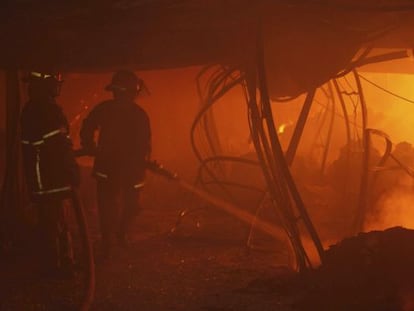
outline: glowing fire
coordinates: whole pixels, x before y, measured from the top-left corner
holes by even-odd
[[[287,127],[293,124],[292,123],[290,120],[289,122],[285,123],[283,123],[278,127],[277,132],[278,134],[282,134],[285,133]]]
[[[278,134],[283,134],[285,131],[285,129],[287,125],[286,123],[283,124],[278,127]]]

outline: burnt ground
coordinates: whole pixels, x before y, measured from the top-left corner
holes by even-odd
[[[148,189],[143,199],[145,207],[138,219],[132,237],[132,242],[128,249],[117,248],[111,261],[102,261],[100,256],[96,220],[96,210],[90,207],[87,210],[91,236],[96,250],[96,295],[91,310],[133,310],[156,311],[172,310],[183,311],[257,311],[272,310],[281,311],[302,310],[405,311],[414,310],[414,292],[413,288],[414,272],[414,233],[410,230],[395,228],[381,232],[371,232],[347,239],[328,250],[325,265],[317,270],[299,275],[287,268],[288,256],[274,241],[256,238],[255,242],[261,246],[262,250],[252,250],[246,247],[247,227],[214,209],[203,208],[184,217],[174,233],[170,232],[176,223],[179,212],[188,202],[182,200],[179,206],[172,198],[182,190],[169,186],[161,195],[160,188]],[[35,271],[36,261],[33,253],[26,251],[14,256],[7,256],[2,259],[0,301],[0,310],[77,310],[84,282],[80,275],[69,281],[39,278]]]

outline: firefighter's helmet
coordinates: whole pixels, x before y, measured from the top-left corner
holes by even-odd
[[[60,91],[63,82],[61,73],[56,73],[31,71],[22,79],[29,84],[29,93],[34,95],[47,96],[55,97],[60,95]]]
[[[141,88],[142,84],[142,80],[136,76],[137,75],[133,72],[128,70],[120,70],[116,72],[115,72],[112,77],[111,83],[105,87],[105,90],[109,91],[128,92],[139,92]]]

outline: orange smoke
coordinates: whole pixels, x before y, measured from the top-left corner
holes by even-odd
[[[414,75],[410,74],[386,73],[361,73],[363,76],[387,90],[400,96],[399,98],[376,87],[363,80],[362,82],[367,103],[369,116],[368,115],[369,126],[375,128],[382,130],[390,136],[395,144],[402,141],[414,143],[414,138],[411,132],[414,115],[414,93],[413,89],[414,81]]]
[[[363,88],[368,108],[368,126],[374,128],[384,131],[391,139],[394,147],[399,143],[403,142],[414,143],[414,138],[412,130],[412,126],[414,119],[414,75],[405,73],[360,72],[362,76],[378,85],[377,87],[362,79]],[[367,230],[379,230],[395,226],[402,226],[406,228],[414,229],[414,180],[407,175],[399,178],[396,184],[392,183],[388,185],[389,188],[383,193],[375,203],[374,210],[368,218],[365,228]],[[404,159],[409,162],[402,163],[409,166],[413,163],[410,159]],[[412,63],[407,63],[407,70],[412,67]]]
[[[371,214],[365,227],[366,231],[373,230],[380,230],[396,226],[400,226],[411,229],[414,229],[414,191],[407,187],[396,187],[389,191],[381,197],[375,207],[375,214]]]

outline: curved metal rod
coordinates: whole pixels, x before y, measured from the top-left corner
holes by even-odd
[[[390,157],[391,156],[392,148],[393,145],[391,140],[389,136],[384,132],[377,129],[369,129],[370,133],[370,135],[376,135],[381,137],[385,139],[386,145],[384,153],[379,161],[376,165],[376,168],[382,168]],[[373,173],[372,181],[368,187],[368,189],[372,189],[375,185],[378,178],[378,175],[380,171],[381,170],[375,169]],[[369,207],[371,203],[372,202],[369,202]]]
[[[274,207],[279,219],[281,220],[291,246],[294,252],[296,260],[296,266],[300,269],[304,260],[302,254],[295,245],[297,244],[293,235],[294,230],[290,228],[292,223],[289,219],[291,219],[293,215],[288,215],[286,209],[282,209],[282,198],[277,194],[281,190],[276,181],[277,176],[275,176],[276,168],[272,158],[270,148],[263,128],[262,117],[258,108],[257,97],[257,78],[256,68],[248,68],[246,75],[246,87],[249,100],[247,101],[249,114],[249,126],[252,140],[268,187],[272,206]]]
[[[388,135],[382,131],[375,129],[368,128],[365,130],[366,134],[366,143],[364,146],[363,177],[361,181],[360,192],[361,194],[358,206],[358,211],[356,219],[356,230],[362,231],[367,208],[369,207],[370,201],[369,189],[375,184],[379,170],[374,170],[374,175],[371,183],[369,183],[368,177],[370,169],[369,168],[370,151],[371,145],[371,136],[376,135],[381,137],[385,139],[386,143],[386,147],[383,155],[375,167],[381,167],[385,164],[387,160],[391,155],[392,147],[392,143]]]
[[[305,208],[301,197],[298,191],[291,175],[282,150],[277,134],[270,105],[270,100],[268,90],[265,70],[264,55],[262,32],[260,28],[258,39],[257,49],[258,55],[258,68],[259,86],[264,116],[268,131],[271,146],[274,153],[276,163],[279,163],[281,171],[289,189],[293,200],[296,204],[302,218],[319,255],[321,262],[323,262],[324,252],[322,244]],[[295,240],[296,247],[301,251],[304,256],[306,256],[306,252],[304,249],[299,236],[295,236]],[[301,268],[306,268],[305,263],[299,257]]]
[[[228,91],[239,84],[243,81],[243,77],[239,77],[239,78],[233,81],[228,85],[227,85],[220,90],[215,96],[211,98],[209,102],[199,111],[194,120],[191,129],[191,142],[193,150],[196,156],[201,163],[202,159],[202,158],[197,148],[196,147],[194,135],[195,130],[199,122],[204,115],[205,112],[215,104],[217,100],[221,97]]]
[[[414,178],[414,170],[409,167],[408,166],[404,164],[392,154],[389,156],[397,163],[400,168],[401,169],[405,172],[411,177]]]
[[[202,119],[200,120],[204,127],[204,133],[206,137],[211,150],[213,154],[221,153],[221,147],[216,125],[214,121],[214,115],[211,109],[208,109],[204,114]],[[223,66],[222,70],[217,70],[215,74],[213,74],[217,76],[212,76],[208,84],[209,86],[208,93],[204,101],[209,101],[209,99],[213,98],[219,87],[221,85],[225,86],[228,79],[232,75],[235,70],[234,68],[227,69]],[[201,96],[200,99],[203,100]]]
[[[210,100],[199,112],[196,116],[193,122],[191,129],[191,133],[190,138],[193,151],[199,161],[203,163],[203,159],[201,155],[196,146],[194,134],[196,127],[206,111],[213,105],[215,104],[217,100],[221,97],[228,91],[239,84],[240,84],[244,77],[240,77],[233,81],[228,85],[225,86],[213,97]],[[218,181],[218,180],[214,173],[209,168],[205,168],[206,172],[209,174],[212,179]],[[228,197],[234,202],[237,201],[227,192]],[[225,188],[222,189],[226,192]]]
[[[269,188],[272,205],[277,207],[280,203],[277,202],[278,197],[277,196],[272,175],[270,172],[267,159],[270,155],[266,155],[266,148],[262,145],[261,136],[263,131],[261,118],[257,104],[256,95],[256,75],[254,69],[246,75],[247,79],[246,83],[249,96],[248,106],[249,108],[249,124],[252,140],[255,147],[259,162],[262,168],[262,171]],[[283,214],[283,211],[276,207],[275,210],[278,214],[278,216],[282,221],[284,225],[284,228],[288,237],[293,250],[296,256],[296,265],[300,268],[301,266],[299,262],[300,255],[295,246],[295,241],[289,229],[290,225]]]
[[[230,158],[220,157],[221,156],[208,158],[207,161],[202,159],[202,157],[196,146],[194,133],[197,126],[203,119],[204,123],[204,126],[207,126],[206,114],[212,106],[216,103],[218,99],[225,95],[229,90],[238,85],[243,83],[243,77],[233,78],[229,84],[225,84],[222,88],[218,90],[218,87],[228,79],[235,71],[233,68],[225,70],[225,68],[221,67],[213,73],[208,82],[209,87],[207,96],[204,99],[207,103],[199,112],[193,122],[191,130],[191,142],[193,150],[197,158],[201,163],[195,182],[196,185],[202,182],[201,177],[201,173],[204,169],[216,184],[220,185],[226,196],[234,203],[236,203],[236,199],[227,190],[224,183],[220,182],[213,171],[206,167],[207,162],[212,161],[214,159],[224,159],[228,160]],[[197,78],[200,79],[202,74],[204,74],[208,69],[214,66],[203,68],[203,69],[199,74]],[[199,96],[203,101],[203,97],[201,90],[200,82],[198,80],[198,88]],[[192,211],[190,209],[183,212],[185,213],[179,213],[185,215]],[[179,218],[176,225],[173,229],[182,221]],[[205,128],[207,135],[209,131]],[[211,148],[211,139],[209,142]],[[215,151],[213,147],[213,154]]]
[[[226,70],[224,67],[217,70],[212,74],[207,82],[209,86],[207,94],[204,99],[201,90],[200,81],[197,81],[198,85],[197,86],[199,94],[201,101],[209,103],[216,94],[217,90],[221,84],[225,83],[229,76],[236,70],[231,68]],[[213,154],[221,153],[220,148],[219,140],[216,127],[214,121],[214,116],[209,108],[208,110],[204,111],[202,118],[198,122],[203,125],[204,129],[204,133],[208,144]],[[201,75],[197,78],[200,79]],[[211,125],[211,121],[213,124]]]
[[[368,123],[367,117],[368,119],[367,111],[367,107],[363,90],[361,81],[358,72],[357,74],[357,70],[353,69],[352,72],[356,82],[357,86],[357,90],[359,95],[360,100],[362,123],[363,136],[365,131],[365,130],[367,127],[367,121]],[[364,136],[362,138],[364,141]]]
[[[242,164],[250,165],[254,166],[258,166],[261,164],[257,161],[237,157],[227,156],[215,156],[203,160],[198,172],[197,179],[204,187],[212,184],[216,185],[219,184],[222,186],[230,186],[240,188],[257,192],[265,194],[266,192],[265,190],[255,187],[234,182],[224,181],[213,181],[207,182],[203,181],[202,174],[203,169],[204,170],[205,166],[212,162],[223,161],[238,162]],[[180,211],[179,217],[176,222],[175,226],[171,230],[171,232],[175,232],[177,227],[181,222],[184,216],[204,208],[197,208],[195,209],[187,209]],[[256,218],[251,225],[251,231],[252,231],[256,221]],[[249,244],[249,236],[247,242]]]
[[[350,161],[350,148],[349,148],[351,144],[351,133],[350,122],[348,113],[343,94],[342,93],[338,83],[337,79],[333,79],[333,83],[340,103],[342,109],[344,121],[346,132],[346,140],[347,138],[346,147],[347,145],[346,152],[346,158],[347,164],[346,162],[346,167],[349,167]],[[347,187],[348,179],[344,180],[344,182],[345,187],[343,188],[346,189]]]
[[[333,128],[335,119],[336,105],[335,96],[333,96],[333,91],[331,83],[329,83],[328,86],[329,91],[332,104],[331,115],[327,136],[327,139],[323,154],[320,171],[322,176],[325,170],[325,167],[331,143],[332,136],[333,132]]]
[[[291,166],[293,162],[300,140],[302,136],[305,125],[309,115],[310,109],[311,109],[316,90],[315,87],[308,92],[300,114],[298,119],[296,123],[295,129],[286,152],[286,161],[289,166]]]
[[[255,214],[254,219],[252,222],[249,232],[246,242],[246,246],[250,248],[251,248],[251,242],[253,238],[253,232],[256,225],[259,213],[262,208],[266,198],[266,195],[270,193],[267,192],[264,192],[262,197],[260,201],[259,202],[258,208],[256,210]]]
[[[368,185],[369,166],[370,150],[370,138],[369,129],[365,129],[363,133],[365,139],[362,141],[364,142],[363,147],[364,152],[363,154],[362,167],[362,171],[360,185],[359,198],[357,208],[357,212],[355,217],[354,228],[354,233],[358,233],[362,230],[365,213],[367,207]]]
[[[362,53],[358,58],[358,59],[350,63],[348,67],[346,68],[341,72],[337,74],[334,78],[339,78],[345,76],[352,71],[354,71],[357,66],[358,66],[357,64],[363,63],[363,61],[367,58],[368,54],[372,51],[373,47],[374,46],[368,46],[370,47],[366,47]]]
[[[321,133],[324,126],[329,113],[329,107],[323,104],[316,101],[316,103],[320,104],[324,110],[319,113],[322,114],[323,114],[321,119],[319,123],[319,125],[314,136],[313,141],[313,146],[315,146],[315,150],[319,145],[319,139],[321,139]]]
[[[352,71],[357,87],[357,90],[359,95],[360,101],[362,124],[362,140],[364,155],[362,161],[361,181],[360,188],[357,210],[354,225],[354,233],[358,233],[362,229],[363,219],[365,212],[364,212],[366,201],[368,182],[368,174],[370,151],[369,131],[367,131],[367,109],[361,81],[357,72],[354,68]]]
[[[196,176],[196,180],[195,184],[201,183],[205,183],[202,180],[202,173],[205,169],[208,164],[212,162],[221,162],[225,161],[232,162],[238,162],[242,164],[257,166],[260,166],[259,162],[253,160],[245,159],[237,157],[229,156],[215,156],[204,159],[198,169],[198,172]],[[220,182],[216,177],[214,180],[216,184],[220,183]]]

